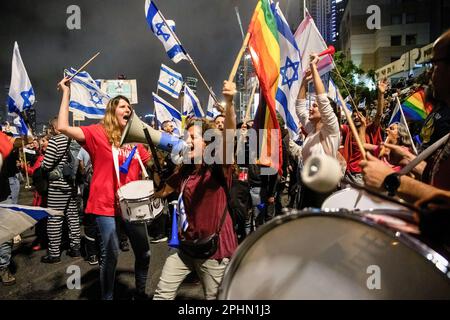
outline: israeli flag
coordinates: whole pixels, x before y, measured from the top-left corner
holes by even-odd
[[[27,136],[29,135],[29,131],[28,127],[25,122],[22,116],[20,115],[18,115],[13,121],[14,124],[18,130],[18,133],[22,136]]]
[[[187,215],[185,211],[183,196],[183,192],[182,191],[179,195],[178,200],[178,210],[179,216],[178,214],[179,221],[178,225],[179,225],[182,231],[184,232],[187,230],[188,226]]]
[[[24,65],[22,60],[17,42],[15,42],[14,45],[12,63],[12,71],[7,103],[9,113],[14,114],[20,114],[23,110],[28,109],[32,106],[35,101],[35,94]]]
[[[183,111],[183,115],[186,116],[192,116],[200,118],[204,118],[204,113],[201,107],[199,100],[191,89],[186,85],[185,86],[184,92]]]
[[[163,91],[173,97],[173,98],[178,99],[183,83],[183,79],[181,74],[175,71],[163,64],[162,64],[160,69],[160,73],[158,83],[158,90]]]
[[[366,107],[366,100],[364,97],[364,100],[360,101],[360,103],[358,105],[358,109],[365,109]]]
[[[301,82],[302,75],[301,66],[301,59],[299,50],[289,26],[278,5],[272,3],[271,7],[275,17],[277,25],[280,50],[280,54],[281,64],[279,81],[276,96],[276,107],[285,122],[290,135],[294,140],[297,139],[299,130],[298,126],[299,120],[295,108],[295,103]]]
[[[158,38],[162,42],[167,53],[170,59],[175,63],[177,63],[182,60],[188,60],[186,51],[184,49],[178,39],[174,37],[175,33],[175,22],[167,19],[167,25],[163,16],[156,6],[153,1],[146,0],[145,5],[145,9],[146,19],[152,31]],[[172,33],[168,28],[172,29]]]
[[[221,114],[217,109],[215,106],[215,101],[211,95],[209,95],[206,118],[210,120],[212,120],[217,116]]]
[[[181,126],[182,122],[181,113],[161,97],[154,93],[153,94],[153,98],[155,110],[156,117],[160,127],[164,121],[172,121],[175,127],[173,132],[180,137],[181,130]]]
[[[338,94],[339,91],[333,80],[332,80],[330,76],[328,83],[328,87],[327,94],[328,92],[328,97],[332,99],[336,104],[341,105],[341,104]]]
[[[83,71],[76,75],[71,81],[70,87],[71,89],[71,93],[69,105],[69,110],[73,112],[78,112],[84,115],[85,117],[93,119],[100,119],[104,117],[107,104],[110,98],[107,94],[102,91],[95,80],[85,71]],[[65,71],[66,75],[70,77],[76,72],[76,70],[72,68]]]

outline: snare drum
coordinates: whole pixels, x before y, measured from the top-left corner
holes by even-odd
[[[134,223],[142,223],[151,221],[161,214],[164,206],[160,198],[152,199],[150,198],[154,191],[153,181],[149,180],[139,180],[137,181],[133,181],[123,186],[118,190],[119,200],[122,216],[124,220]]]
[[[322,209],[338,209],[357,210],[355,209],[364,210],[385,209],[390,210],[405,210],[405,207],[398,204],[392,202],[388,202],[380,198],[371,195],[363,190],[358,190],[351,188],[348,188],[341,190],[334,193],[326,199],[322,205]]]
[[[276,218],[253,233],[241,244],[228,265],[219,289],[218,298],[227,300],[322,299],[448,299],[450,295],[450,272],[448,260],[422,242],[411,236],[376,223],[362,214],[350,213],[331,213],[307,211],[287,214]]]

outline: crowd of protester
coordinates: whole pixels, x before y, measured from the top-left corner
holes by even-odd
[[[296,110],[300,123],[299,137],[293,140],[279,116],[282,138],[282,171],[269,175],[261,175],[262,165],[250,161],[252,151],[246,133],[255,125],[252,119],[237,124],[232,101],[236,92],[234,83],[225,81],[223,91],[226,102],[225,112],[212,121],[204,119],[189,119],[184,129],[184,140],[192,148],[187,157],[201,159],[210,141],[204,140],[203,134],[208,128],[222,133],[223,148],[234,142],[235,156],[244,155],[245,163],[208,165],[201,161],[191,165],[175,165],[167,152],[158,150],[155,158],[146,146],[138,145],[138,156],[133,159],[129,173],[115,179],[112,150],[118,149],[119,163],[123,163],[131,153],[132,146],[119,147],[120,137],[133,109],[126,97],[119,96],[110,100],[104,119],[96,125],[78,127],[70,126],[68,120],[68,104],[71,90],[66,77],[59,85],[63,93],[59,115],[50,121],[50,132],[42,136],[30,138],[25,145],[26,152],[17,144],[3,161],[0,177],[0,200],[18,204],[20,186],[27,173],[31,181],[40,167],[50,173],[48,190],[45,194],[33,189],[33,206],[48,207],[64,212],[64,217],[58,216],[39,221],[35,228],[36,238],[31,248],[36,251],[48,250],[42,257],[42,263],[56,264],[61,262],[61,251],[67,249],[67,255],[77,258],[83,255],[90,265],[100,264],[101,298],[113,299],[115,275],[119,252],[129,250],[128,239],[135,255],[136,298],[145,298],[150,259],[150,246],[146,234],[148,230],[153,243],[167,241],[172,235],[171,224],[174,207],[180,211],[180,200],[187,217],[187,228],[179,233],[186,239],[204,238],[221,228],[216,253],[205,259],[193,258],[181,250],[170,249],[153,299],[174,299],[178,288],[189,273],[195,272],[200,279],[207,299],[214,299],[226,267],[240,242],[261,226],[290,209],[320,208],[323,201],[333,192],[322,194],[312,190],[302,182],[301,174],[304,162],[311,156],[327,155],[339,160],[344,178],[335,191],[346,186],[346,181],[398,196],[420,206],[437,207],[450,204],[450,140],[414,169],[411,174],[401,176],[397,173],[416,157],[415,149],[422,151],[450,132],[450,32],[446,32],[437,42],[434,48],[433,68],[420,77],[391,85],[385,80],[378,81],[377,100],[367,104],[367,108],[352,111],[352,119],[359,137],[367,152],[365,160],[346,118],[338,105],[328,97],[317,69],[318,55],[311,56],[310,68],[303,80],[296,104]],[[143,178],[139,160],[143,162],[156,188],[154,196],[165,199],[165,212],[148,226],[131,224],[121,219],[116,199],[118,186]],[[425,121],[409,124],[409,133],[404,123],[389,123],[398,97],[402,99],[419,90],[425,90],[427,102],[434,107]],[[11,256],[12,240],[0,245],[0,266],[1,282],[5,285],[14,284],[15,280],[8,267]],[[174,123],[166,120],[158,130],[174,135]],[[307,85],[312,80],[314,101],[307,107]],[[234,141],[228,141],[225,131],[239,129]],[[5,124],[3,134],[13,138]],[[157,170],[155,159],[163,166],[163,170]],[[222,214],[227,211],[229,215],[221,222]]]

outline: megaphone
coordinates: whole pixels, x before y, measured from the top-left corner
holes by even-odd
[[[172,218],[172,233],[171,238],[168,243],[168,247],[169,246],[173,248],[177,248],[179,247],[178,228],[178,218],[176,206],[177,206],[177,201],[173,201],[169,204],[171,204],[174,206]]]
[[[303,183],[309,188],[317,192],[322,193],[326,193],[334,190],[338,185],[343,176],[339,162],[334,158],[330,156],[326,155],[316,155],[314,156],[310,156],[306,161],[303,169],[301,175]]]
[[[331,45],[328,46],[328,49],[325,50],[318,55],[320,57],[326,55],[334,55],[335,51],[335,47]]]
[[[186,143],[181,139],[167,133],[156,130],[141,120],[139,118],[135,112],[133,111],[128,121],[121,138],[120,144],[121,146],[128,143],[137,143],[148,144],[144,131],[144,129],[147,129],[151,140],[156,147],[168,152],[171,153],[173,164],[181,164],[183,158],[183,154],[188,147]]]

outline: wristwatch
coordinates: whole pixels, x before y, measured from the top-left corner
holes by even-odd
[[[383,184],[384,188],[388,191],[388,195],[391,196],[395,196],[398,188],[399,188],[400,184],[400,175],[397,173],[392,173],[385,177]]]

